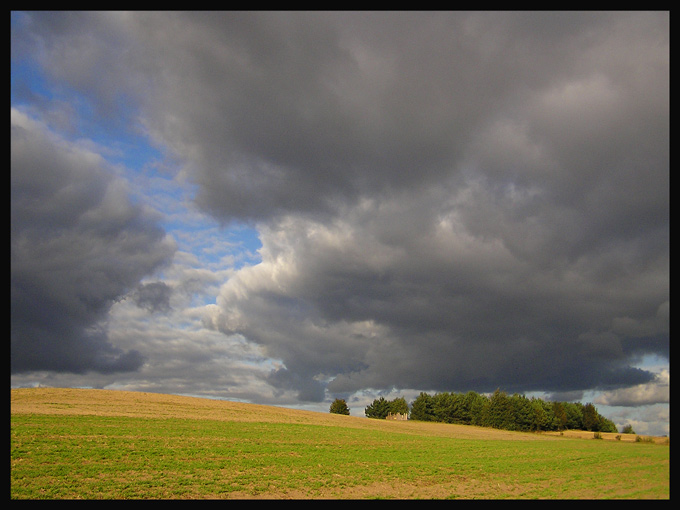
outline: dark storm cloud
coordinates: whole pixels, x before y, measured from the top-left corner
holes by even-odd
[[[364,388],[416,388],[491,391],[500,386],[509,391],[565,391],[612,388],[648,382],[653,374],[629,366],[637,353],[654,351],[668,356],[668,319],[662,317],[637,337],[614,326],[612,317],[659,314],[646,302],[663,304],[668,294],[662,268],[626,265],[625,272],[642,271],[634,277],[620,275],[603,285],[575,266],[539,268],[517,258],[497,240],[482,241],[466,234],[459,224],[431,221],[432,228],[412,229],[410,239],[394,244],[394,225],[404,225],[385,202],[381,202],[384,213],[373,211],[331,227],[299,219],[263,232],[263,264],[242,271],[225,285],[218,303],[222,310],[216,326],[227,332],[237,332],[267,347],[267,352],[314,385],[327,374],[332,392],[349,393]],[[403,223],[414,219],[404,211]]]
[[[136,370],[144,361],[138,350],[122,351],[107,341],[106,315],[112,303],[133,288],[142,277],[169,260],[175,251],[152,216],[142,208],[131,203],[121,182],[107,174],[103,161],[98,156],[50,136],[46,129],[13,111],[11,133],[11,365],[13,373],[35,370],[67,371],[80,373],[92,370],[105,373]]]
[[[663,318],[641,338],[616,330],[615,322],[651,320],[668,304],[668,171],[668,43],[666,14],[616,15],[455,14],[445,15],[348,16],[335,25],[335,45],[327,39],[306,59],[286,45],[271,45],[279,64],[252,75],[264,79],[299,62],[311,63],[315,78],[302,78],[291,103],[308,106],[293,108],[284,127],[274,127],[283,116],[272,106],[258,117],[264,124],[244,117],[241,125],[279,179],[269,181],[277,192],[260,189],[267,201],[260,213],[277,206],[291,212],[287,219],[263,229],[264,261],[257,279],[244,272],[235,294],[230,281],[223,292],[223,331],[238,331],[262,344],[312,384],[326,373],[331,391],[350,392],[369,387],[541,391],[571,391],[622,387],[649,382],[653,374],[630,366],[646,352],[668,356],[668,327]],[[326,196],[339,213],[331,219],[303,220],[295,214],[320,205]],[[203,194],[207,204],[230,193],[218,185]],[[206,165],[219,184],[231,166]],[[269,100],[277,104],[279,80],[270,78]],[[310,112],[322,120],[323,129],[307,130]],[[256,28],[240,39],[242,51],[258,36]],[[311,193],[297,183],[299,174],[315,187]],[[293,154],[273,151],[274,147],[289,147]],[[229,205],[212,211],[228,213]],[[302,195],[288,203],[283,197]],[[294,75],[282,74],[283,84]],[[317,183],[318,171],[327,181]]]
[[[297,390],[301,399],[322,399],[320,387],[347,393],[366,388],[390,388],[572,392],[647,384],[653,375],[634,367],[646,353],[669,357],[669,14],[664,12],[546,13],[519,12],[329,13],[176,13],[113,13],[69,19],[47,13],[40,20],[43,56],[54,73],[91,92],[94,101],[106,102],[111,80],[139,101],[141,118],[150,135],[185,163],[184,173],[198,185],[197,203],[220,220],[254,221],[260,231],[262,264],[240,269],[223,286],[212,325],[227,334],[240,333],[286,366],[273,371],[269,380],[276,388]],[[74,56],[82,53],[116,63],[100,73],[85,73]],[[87,43],[96,32],[106,34],[94,45]]]
[[[534,16],[530,13],[356,13],[328,14],[322,13],[202,14],[138,17],[148,43],[169,46],[160,59],[170,70],[171,80],[158,82],[157,108],[149,116],[165,143],[196,165],[200,203],[218,216],[263,219],[282,212],[325,212],[337,210],[338,204],[426,185],[439,185],[467,170],[491,180],[493,185],[513,184],[521,192],[538,188],[553,205],[578,210],[574,201],[593,198],[612,184],[633,187],[637,170],[620,167],[646,164],[650,157],[661,160],[651,170],[663,169],[668,118],[668,76],[662,14],[559,14]],[[512,161],[497,144],[522,143],[528,146],[506,148],[526,151]],[[177,51],[170,52],[177,32],[184,34]],[[649,190],[657,200],[659,189]]]
[[[198,199],[203,206],[224,219],[265,219],[274,214],[333,210],[364,195],[378,196],[425,185],[441,186],[462,173],[473,172],[493,192],[504,194],[511,185],[517,194],[539,192],[551,208],[564,206],[566,213],[581,209],[575,201],[597,199],[611,191],[611,202],[624,208],[632,201],[660,200],[665,191],[668,158],[668,13],[468,13],[178,12],[168,13],[31,13],[29,35],[12,44],[20,49],[39,37],[42,63],[55,76],[90,94],[94,106],[110,106],[116,96],[140,100],[147,128],[189,165],[192,176],[200,183]],[[640,230],[659,218],[634,210],[630,213]],[[639,190],[641,165],[654,174]]]

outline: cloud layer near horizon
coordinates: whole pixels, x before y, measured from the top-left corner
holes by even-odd
[[[282,364],[270,372],[268,382],[278,391],[294,391],[301,401],[321,402],[328,393],[342,395],[373,387],[452,391],[576,391],[624,388],[652,382],[654,374],[634,367],[646,355],[669,356],[669,20],[666,12],[560,13],[147,13],[31,13],[27,36],[12,43],[17,52],[30,51],[52,77],[87,95],[103,119],[124,99],[150,137],[182,164],[181,177],[197,185],[196,204],[221,222],[248,222],[259,230],[262,262],[233,271],[220,289],[216,306],[207,308],[206,322],[213,330],[246,338]],[[121,249],[122,278],[78,325],[82,331],[105,315],[107,303],[128,291],[170,255],[162,236],[147,222],[118,224],[116,233],[133,231],[142,243]],[[137,303],[154,309],[167,303],[167,287],[139,287]],[[13,133],[12,177],[23,164]],[[29,345],[13,336],[13,351]],[[77,236],[82,231],[71,225],[61,230]],[[26,262],[45,263],[35,255],[26,254]],[[131,218],[145,215],[130,205]]]

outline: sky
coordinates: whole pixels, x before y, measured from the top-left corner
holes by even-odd
[[[669,12],[350,12],[96,12],[11,12],[11,386],[87,387],[190,395],[328,412],[331,401],[343,397],[355,416],[377,397],[413,399],[420,393],[504,391],[551,400],[591,402],[620,428],[630,423],[638,434],[670,434],[669,231]]]

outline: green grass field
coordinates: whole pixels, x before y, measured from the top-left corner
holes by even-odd
[[[646,442],[629,442],[514,433],[472,427],[412,422],[392,422],[201,399],[97,390],[12,390],[11,437],[11,499],[171,499],[284,498],[490,499],[669,499],[669,445]]]

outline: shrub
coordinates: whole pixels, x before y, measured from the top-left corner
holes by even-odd
[[[330,409],[330,413],[335,414],[350,415],[350,411],[344,399],[335,399],[335,401],[331,404]]]

